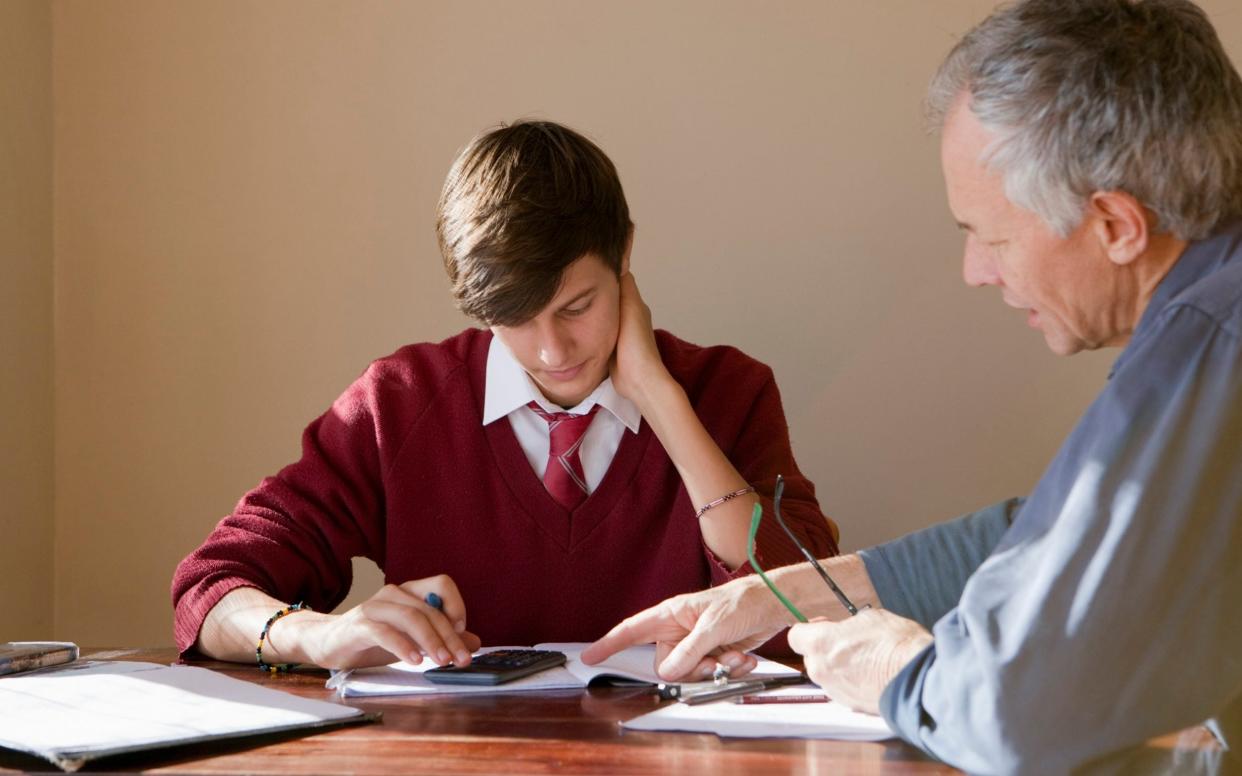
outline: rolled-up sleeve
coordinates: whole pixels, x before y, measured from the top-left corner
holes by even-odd
[[[917,622],[929,629],[958,603],[967,580],[993,551],[1017,515],[1024,499],[1014,498],[859,552],[880,602],[886,609]]]

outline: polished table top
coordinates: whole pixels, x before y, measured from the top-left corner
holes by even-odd
[[[384,715],[379,723],[353,725],[312,734],[287,734],[196,745],[108,759],[89,765],[83,771],[294,774],[353,773],[516,774],[573,773],[602,774],[939,774],[959,771],[932,760],[905,742],[867,743],[789,739],[722,739],[713,735],[623,731],[618,723],[653,709],[661,703],[649,689],[605,688],[582,691],[475,696],[349,698],[348,705]],[[202,660],[196,664],[305,697],[332,700],[324,670],[300,670],[288,674],[266,675],[250,667]],[[1211,751],[1216,744],[1204,728],[1156,740],[1147,748],[1155,755]],[[176,662],[173,649],[130,650],[83,650],[83,658]],[[43,760],[0,749],[0,771],[58,771]]]

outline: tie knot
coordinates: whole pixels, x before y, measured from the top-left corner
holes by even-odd
[[[596,404],[586,414],[576,414],[568,412],[549,412],[545,410],[533,401],[526,405],[548,424],[550,437],[550,455],[562,457],[576,448],[601,405]]]
[[[599,404],[594,405],[587,413],[581,414],[577,414],[565,411],[557,412],[549,412],[541,407],[536,401],[532,401],[526,406],[551,425],[553,422],[575,421],[587,421],[593,417],[600,408]]]
[[[580,415],[567,412],[547,412],[534,401],[526,405],[549,424],[549,459],[544,475],[544,483],[550,495],[567,510],[571,512],[588,496],[588,489],[579,453],[579,449],[584,435],[599,407],[595,405],[588,413]]]

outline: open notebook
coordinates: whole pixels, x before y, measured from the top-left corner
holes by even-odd
[[[681,703],[666,703],[658,709],[622,723],[623,728],[639,731],[673,731],[711,733],[728,737],[782,737],[877,741],[895,736],[881,717],[856,712],[836,702],[754,705],[723,701],[692,706]],[[336,674],[328,683],[346,696],[385,695],[489,694],[517,692],[568,690],[580,691],[592,683],[637,682],[655,684],[661,680],[654,674],[654,646],[629,647],[598,666],[587,666],[579,660],[586,643],[543,643],[535,648],[563,651],[567,657],[566,665],[498,686],[434,685],[421,675],[435,664],[428,660],[416,665],[403,663]],[[798,675],[796,670],[761,658],[757,667],[746,679]],[[764,691],[763,695],[802,695],[818,690],[805,685]],[[682,687],[689,692],[712,687],[711,681]]]
[[[580,661],[580,654],[588,645],[584,643],[545,643],[535,645],[536,649],[556,650],[566,653],[567,661],[565,665],[500,685],[482,686],[433,684],[421,674],[436,665],[428,659],[419,664],[397,663],[386,666],[338,673],[329,680],[329,687],[336,688],[343,696],[460,694],[477,693],[491,694],[512,692],[581,689],[593,682],[634,682],[655,684],[661,681],[654,671],[655,647],[650,645],[628,648],[599,665],[589,666]],[[798,671],[780,664],[760,658],[758,666],[748,678],[796,675]],[[495,647],[484,651],[515,647]]]
[[[76,770],[91,760],[108,756],[218,739],[323,727],[373,719],[369,714],[339,704],[303,698],[201,668],[137,662],[80,661],[71,665],[0,678],[0,746],[43,757],[65,770]]]

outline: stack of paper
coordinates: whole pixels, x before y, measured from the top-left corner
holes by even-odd
[[[23,675],[0,678],[0,745],[45,758],[67,770],[75,770],[88,761],[110,755],[222,738],[334,725],[368,718],[361,711],[337,704],[302,698],[200,668],[136,662],[85,662]]]

